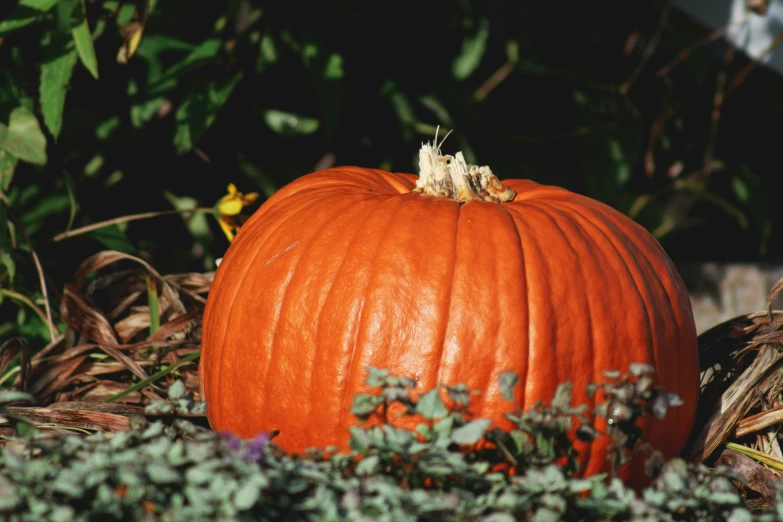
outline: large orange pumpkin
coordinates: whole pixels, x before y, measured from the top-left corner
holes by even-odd
[[[641,226],[606,205],[563,189],[514,178],[500,182],[487,167],[466,166],[461,154],[442,157],[438,144],[424,144],[420,153],[421,177],[357,167],[334,168],[310,173],[275,192],[242,227],[217,270],[204,314],[200,380],[212,428],[250,437],[262,431],[281,430],[275,442],[290,452],[336,444],[347,449],[348,427],[357,421],[349,411],[354,395],[364,391],[367,365],[390,369],[393,374],[415,377],[418,390],[428,390],[440,383],[463,383],[483,393],[473,399],[473,413],[508,428],[504,415],[511,407],[499,393],[498,376],[509,369],[519,373],[518,399],[524,407],[551,399],[559,382],[573,381],[575,403],[593,404],[584,392],[587,382],[603,380],[604,370],[627,370],[630,362],[650,363],[656,370],[659,383],[685,400],[685,405],[670,410],[666,420],[645,419],[644,437],[670,457],[679,453],[690,431],[697,401],[698,370],[696,334],[688,295],[679,274],[656,240]],[[606,470],[607,437],[591,444],[579,444],[584,474]]]

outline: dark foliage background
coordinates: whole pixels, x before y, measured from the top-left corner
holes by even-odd
[[[608,203],[647,226],[675,260],[779,261],[783,256],[783,209],[773,203],[783,181],[779,175],[783,77],[762,66],[756,66],[721,40],[707,41],[710,32],[666,2],[401,1],[395,3],[231,0],[220,2],[81,0],[7,0],[0,8],[0,232],[0,338],[20,333],[45,341],[47,326],[33,311],[43,303],[30,249],[36,249],[56,312],[58,292],[84,258],[106,247],[142,256],[162,272],[210,271],[229,243],[210,214],[159,217],[125,223],[55,241],[57,234],[97,222],[141,212],[214,205],[232,181],[240,191],[263,194],[249,212],[277,188],[314,169],[338,165],[359,165],[415,173],[419,143],[452,129],[444,151],[463,150],[467,160],[490,165],[501,178],[523,177],[566,187]]]

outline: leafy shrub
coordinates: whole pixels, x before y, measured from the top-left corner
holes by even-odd
[[[571,406],[569,383],[561,386],[552,402],[508,414],[515,426],[511,431],[488,430],[488,421],[467,416],[471,392],[463,385],[444,386],[446,402],[436,388],[413,399],[414,381],[371,367],[367,381],[376,393],[355,396],[353,411],[360,419],[376,418],[381,423],[351,427],[351,453],[312,449],[305,456],[289,456],[274,445],[274,434],[262,434],[250,441],[200,428],[183,418],[151,422],[141,416],[132,418],[132,430],[109,435],[43,437],[34,433],[17,445],[8,444],[0,455],[0,512],[10,521],[43,520],[403,520],[504,522],[520,519],[543,521],[568,520],[690,520],[771,521],[783,515],[783,489],[774,510],[751,514],[725,470],[689,465],[678,459],[649,468],[657,474],[651,486],[638,494],[617,479],[603,476],[576,478],[576,454],[566,433],[576,425],[570,419],[580,417],[585,408]],[[649,368],[635,365],[629,375],[610,375],[603,387],[606,399],[596,407],[596,415],[621,415],[623,421],[610,423],[617,428],[600,435],[590,423],[576,426],[581,437],[611,436],[617,445],[618,465],[642,445],[634,438],[636,421],[643,414],[661,415],[677,401],[653,386]],[[148,405],[148,414],[174,409],[187,413],[203,407],[184,394],[182,386],[171,386],[169,400]],[[424,418],[415,432],[394,428],[385,417],[392,409]],[[510,373],[500,377],[504,395],[509,398],[518,378]],[[481,446],[492,441],[494,450]]]

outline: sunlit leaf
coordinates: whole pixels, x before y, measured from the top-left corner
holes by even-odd
[[[5,150],[0,149],[0,192],[7,192],[10,186],[10,183],[13,178],[14,171],[18,162],[18,158]]]
[[[98,79],[98,65],[92,38],[87,20],[85,19],[81,24],[72,30],[73,39],[80,59],[82,63],[88,70],[94,78]]]
[[[59,0],[21,0],[13,9],[6,18],[0,21],[0,35],[10,32],[35,22],[40,15],[53,7]]]
[[[219,110],[228,100],[234,89],[242,77],[243,73],[239,72],[230,77],[216,80],[195,83],[186,94],[185,98],[176,111],[177,126],[174,139],[175,149],[181,154],[191,149],[199,138],[211,125],[216,117]]]
[[[66,227],[66,231],[70,230],[73,224],[78,207],[78,203],[76,197],[76,187],[73,178],[65,171],[63,171],[63,175],[67,193],[69,205],[69,219]]]
[[[136,249],[118,225],[111,226],[102,228],[88,232],[87,235],[98,241],[108,249],[132,254],[136,254]]]
[[[0,148],[25,161],[37,164],[45,164],[47,160],[46,151],[46,139],[34,114],[26,108],[18,107],[11,112],[9,122],[7,126],[0,124]]]
[[[63,112],[68,84],[78,57],[76,49],[72,48],[43,62],[41,66],[40,95],[41,109],[44,121],[49,130],[56,139],[61,131]]]
[[[317,119],[302,116],[288,112],[274,109],[267,109],[263,111],[263,119],[272,130],[281,135],[288,137],[297,135],[310,134],[316,131],[319,127],[319,123]]]
[[[478,67],[485,52],[487,43],[489,36],[489,21],[486,19],[480,19],[476,33],[465,37],[463,40],[462,49],[452,64],[452,73],[456,78],[461,80],[467,78]]]

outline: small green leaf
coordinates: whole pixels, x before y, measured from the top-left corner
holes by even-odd
[[[441,399],[438,388],[436,388],[424,394],[419,400],[416,406],[416,412],[420,414],[426,419],[442,418],[448,415],[448,410]]]
[[[186,395],[186,389],[183,381],[177,379],[168,389],[168,396],[170,400],[177,400],[184,399]]]
[[[13,31],[36,21],[40,15],[53,7],[59,0],[21,0],[12,10],[4,20],[0,21],[0,35]]]
[[[174,469],[168,465],[161,462],[152,462],[146,466],[146,471],[151,481],[155,484],[171,484],[179,482],[181,478],[179,473]]]
[[[246,511],[254,507],[260,496],[260,487],[254,482],[247,482],[237,490],[234,496],[234,504],[237,509],[241,511]]]
[[[232,76],[222,79],[196,83],[187,93],[185,98],[176,111],[177,126],[174,138],[174,142],[177,152],[181,154],[193,148],[196,142],[200,137],[213,123],[219,110],[228,100],[236,86],[242,78],[242,73],[238,72]]]
[[[11,233],[9,228],[10,222],[8,219],[6,206],[4,204],[0,204],[0,252],[8,254],[12,250],[13,246],[11,238]]]
[[[15,507],[21,503],[22,499],[17,488],[12,481],[5,477],[0,476],[0,512],[10,513]]]
[[[287,137],[310,134],[316,131],[319,127],[319,123],[317,119],[302,116],[287,112],[274,109],[265,109],[262,114],[264,120],[271,129],[278,134]]]
[[[477,443],[484,435],[487,429],[491,424],[490,419],[476,419],[452,431],[451,438],[456,444],[468,445]]]
[[[41,65],[40,92],[41,109],[44,121],[49,130],[56,139],[60,132],[67,89],[71,75],[78,58],[77,49],[72,49],[46,61]]]
[[[457,79],[462,80],[468,77],[478,67],[485,52],[487,43],[489,36],[489,21],[486,19],[481,19],[478,25],[477,33],[464,37],[461,52],[454,61],[452,67],[452,73]]]
[[[360,461],[356,468],[356,475],[361,476],[372,475],[377,468],[380,462],[380,457],[376,455],[372,455],[367,457],[366,457]]]
[[[37,10],[41,12],[46,12],[61,0],[20,0],[18,5],[21,6],[26,7]]]
[[[505,399],[511,402],[515,402],[514,389],[519,383],[519,378],[515,371],[507,371],[500,374],[499,379],[499,386],[501,394]]]
[[[563,409],[567,409],[571,405],[572,399],[572,382],[569,381],[558,386],[554,397],[551,403],[552,407],[557,408]]]
[[[67,192],[69,205],[69,220],[66,228],[66,232],[70,230],[76,215],[78,207],[78,203],[76,197],[76,189],[74,179],[65,171],[63,171],[63,175]]]
[[[35,401],[34,397],[27,393],[19,391],[8,390],[0,392],[0,404],[9,404],[15,402],[19,402],[34,403]]]
[[[126,253],[135,253],[136,249],[118,225],[111,225],[113,226],[105,227],[89,232],[88,235],[102,244],[108,249],[115,250]]]
[[[5,267],[8,278],[10,282],[13,282],[15,275],[15,270],[16,266],[11,254],[7,251],[0,249],[0,263]]]
[[[149,330],[151,336],[160,328],[160,322],[159,299],[156,283],[147,276],[146,281],[148,304],[150,319],[150,325]]]
[[[99,79],[98,70],[98,64],[88,23],[85,19],[80,26],[78,26],[72,30],[73,39],[81,62],[85,66],[95,79]]]
[[[45,164],[47,160],[46,153],[46,139],[41,129],[37,119],[31,111],[23,107],[18,107],[11,112],[8,127],[0,123],[0,148],[25,161],[36,164]]]
[[[6,192],[9,190],[11,181],[18,161],[18,158],[12,154],[4,150],[0,146],[0,192]]]

